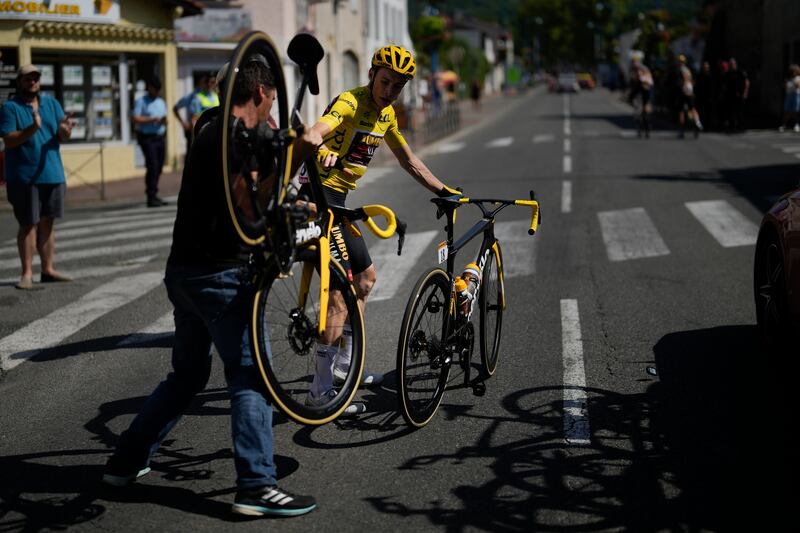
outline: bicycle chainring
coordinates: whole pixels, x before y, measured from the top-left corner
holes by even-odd
[[[316,327],[301,309],[297,308],[291,311],[289,316],[291,323],[288,328],[287,335],[287,339],[295,352],[299,355],[307,355],[311,350],[314,344],[316,336]]]

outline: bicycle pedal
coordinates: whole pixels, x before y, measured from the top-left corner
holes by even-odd
[[[486,391],[486,387],[485,383],[481,381],[482,382],[477,382],[472,384],[473,394],[474,396],[478,396],[480,397],[485,395]]]

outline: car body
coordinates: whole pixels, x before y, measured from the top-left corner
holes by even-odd
[[[558,92],[577,92],[580,90],[580,86],[577,77],[574,73],[562,73],[558,75],[556,86]]]
[[[800,185],[792,191],[782,196],[767,212],[763,218],[757,239],[754,266],[754,294],[758,327],[764,340],[771,345],[800,340]]]

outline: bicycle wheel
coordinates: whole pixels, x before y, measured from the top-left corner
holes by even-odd
[[[495,247],[488,256],[483,272],[483,280],[481,285],[479,301],[480,309],[480,344],[481,348],[482,374],[486,377],[492,376],[495,372],[498,360],[504,302],[504,294],[502,274],[502,255],[499,242],[495,242]]]
[[[278,127],[282,129],[288,126],[288,100],[281,60],[274,44],[264,32],[253,31],[244,36],[232,54],[223,86],[222,106],[219,119],[222,123],[220,144],[222,151],[222,165],[227,206],[234,229],[244,243],[252,246],[262,243],[266,237],[266,227],[265,212],[277,189],[276,185],[285,170],[286,153],[274,153],[272,146],[273,131],[266,123],[256,124],[234,115],[234,104],[236,79],[243,75],[254,78],[268,86],[270,74],[275,87],[278,122]]]
[[[450,354],[447,348],[447,336],[448,318],[451,302],[451,283],[446,271],[436,268],[427,272],[417,281],[405,310],[399,340],[397,356],[398,398],[400,410],[407,423],[416,427],[423,427],[432,419],[442,399],[447,383],[450,367]]]
[[[254,300],[252,329],[254,353],[263,378],[274,402],[288,416],[301,424],[320,425],[335,419],[351,402],[357,391],[364,365],[364,335],[363,322],[355,291],[341,265],[332,259],[330,265],[330,288],[331,298],[327,320],[329,324],[336,313],[348,313],[352,330],[353,346],[350,368],[343,384],[328,402],[317,407],[305,404],[316,370],[316,343],[320,318],[320,291],[319,262],[316,257],[302,257],[310,254],[301,253],[287,275],[281,275],[279,266],[273,260],[263,279]],[[342,305],[336,307],[333,302],[335,292],[340,294]],[[336,338],[342,333],[329,331]]]

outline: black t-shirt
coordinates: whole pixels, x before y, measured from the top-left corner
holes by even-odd
[[[177,216],[174,227],[171,251],[167,262],[168,266],[216,267],[225,268],[247,262],[250,250],[241,240],[235,230],[228,210],[222,168],[221,139],[221,121],[216,117],[197,133],[184,169],[178,200]]]

